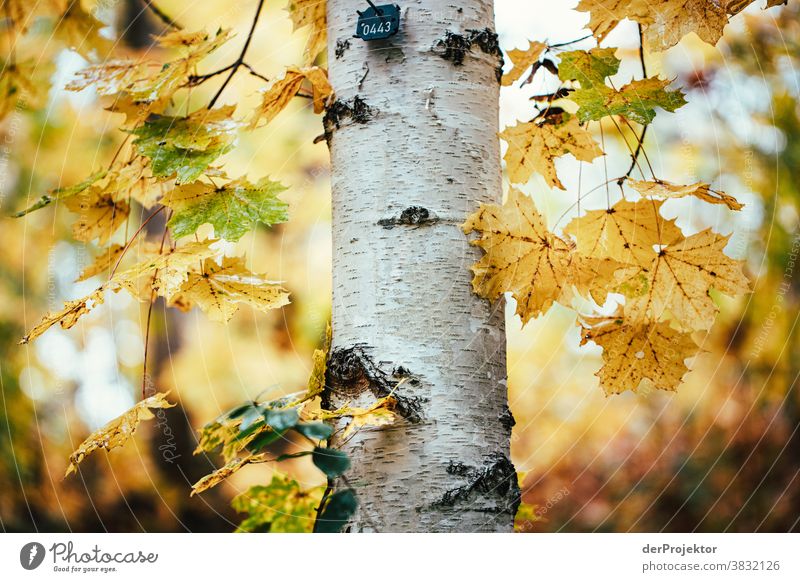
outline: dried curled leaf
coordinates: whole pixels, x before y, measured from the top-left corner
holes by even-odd
[[[699,348],[690,334],[677,331],[665,323],[644,322],[632,324],[620,317],[604,318],[585,318],[582,327],[582,345],[591,341],[603,348],[603,367],[596,373],[606,394],[619,394],[627,390],[637,392],[642,382],[648,379],[656,389],[675,391],[688,369],[683,361],[698,354]]]
[[[212,473],[203,477],[192,486],[191,496],[198,494],[216,486],[244,467],[253,463],[262,461],[265,459],[264,455],[250,455],[233,459]]]
[[[111,421],[90,435],[70,456],[70,464],[67,469],[65,477],[77,470],[78,466],[88,454],[100,449],[110,450],[124,445],[134,434],[141,421],[155,418],[152,409],[165,409],[175,406],[166,400],[167,394],[158,393],[141,401],[124,413]]]
[[[327,367],[327,361],[332,339],[332,330],[329,322],[326,327],[326,335],[323,349],[315,349],[312,357],[313,365],[312,371],[309,377],[307,388],[304,398],[306,400],[313,398],[323,393],[325,388],[325,379]]]
[[[512,183],[521,184],[528,182],[534,172],[541,174],[550,187],[566,189],[557,176],[555,158],[571,153],[577,160],[589,162],[604,154],[593,138],[590,132],[580,125],[577,118],[565,113],[563,115],[548,117],[542,122],[522,123],[506,129],[499,136],[509,144],[505,157],[508,167],[509,178]]]
[[[466,221],[462,228],[466,234],[476,231],[482,236],[471,243],[482,248],[487,253],[472,268],[474,273],[473,286],[475,293],[484,298],[494,300],[505,292],[511,292],[517,302],[517,312],[525,323],[548,309],[570,285],[569,280],[571,253],[570,245],[549,231],[530,198],[513,187],[504,206],[484,205]]]
[[[27,344],[40,336],[51,327],[57,323],[59,323],[63,329],[69,329],[74,326],[81,317],[89,312],[95,307],[104,302],[104,293],[105,289],[101,287],[85,297],[75,300],[65,302],[64,306],[60,311],[46,314],[39,323],[28,332],[21,340],[19,344]]]
[[[175,238],[193,235],[202,224],[211,224],[214,228],[215,236],[233,242],[237,241],[259,223],[270,225],[284,222],[288,219],[287,204],[278,198],[278,194],[287,189],[279,183],[265,178],[254,184],[244,179],[235,180],[219,187],[200,182],[195,182],[179,186],[164,196],[161,203],[173,209],[173,214],[168,224]]]
[[[635,202],[620,200],[611,209],[588,211],[583,216],[573,219],[563,231],[575,238],[578,252],[586,257],[609,258],[624,263],[649,265],[656,256],[654,246],[668,244],[682,237],[682,233],[677,227],[674,220],[666,220],[660,214],[661,201],[642,200]]]
[[[730,237],[719,235],[708,229],[691,236],[674,241],[660,250],[649,265],[626,268],[621,272],[619,291],[626,295],[625,316],[630,322],[665,321],[671,316],[681,330],[706,330],[710,328],[719,310],[710,295],[712,289],[731,297],[750,292],[750,282],[742,271],[743,262],[729,258],[722,252]]]
[[[328,80],[327,72],[319,67],[309,67],[303,68],[289,67],[283,77],[277,80],[263,93],[262,102],[256,110],[250,123],[250,129],[256,128],[260,125],[267,124],[278,115],[299,92],[304,82],[308,82],[312,90],[312,100],[315,113],[319,114],[323,111],[333,97],[333,89]]]
[[[740,203],[734,197],[724,193],[712,190],[709,184],[700,182],[689,185],[676,185],[662,180],[652,181],[643,181],[629,180],[629,185],[644,197],[677,198],[692,196],[711,204],[726,205],[729,209],[737,211],[745,207]]]
[[[531,41],[528,48],[523,50],[515,49],[508,51],[508,55],[513,65],[512,69],[502,77],[502,86],[509,86],[518,80],[536,63],[547,48],[547,44],[535,41]]]
[[[227,323],[238,309],[240,304],[245,304],[264,312],[289,304],[289,294],[279,285],[265,281],[262,277],[251,272],[246,268],[242,259],[225,257],[221,265],[211,260],[204,261],[203,272],[190,272],[176,295],[170,297],[171,301],[187,308],[195,305],[205,312],[212,321]]]
[[[562,53],[559,69],[559,78],[563,81],[577,81],[581,87],[569,96],[579,107],[577,114],[581,121],[599,120],[606,116],[621,115],[640,124],[648,124],[655,118],[657,106],[672,113],[687,103],[681,90],[666,90],[671,81],[659,79],[655,77],[633,81],[618,90],[606,85],[605,79],[616,74],[621,62],[614,56],[615,48],[596,48],[589,51],[578,50]]]
[[[249,514],[247,518],[237,527],[237,532],[306,533],[310,533],[313,529],[317,506],[321,503],[324,488],[318,487],[308,490],[303,490],[297,481],[285,475],[274,474],[271,483],[266,486],[254,486],[233,499],[232,506],[237,512]]]
[[[738,13],[755,1],[753,0],[665,0],[661,1],[643,0],[581,0],[576,10],[592,13],[589,26],[599,43],[624,19],[627,18],[643,25],[645,44],[650,51],[663,51],[675,45],[686,35],[693,32],[706,42],[713,45],[717,44],[730,17]],[[787,0],[768,0],[767,7],[785,4]]]
[[[318,55],[326,48],[327,36],[327,16],[326,12],[327,4],[326,0],[292,0],[289,4],[288,8],[293,25],[295,31],[306,26],[310,26],[309,36],[304,55],[305,62],[308,66],[313,63]]]
[[[374,428],[394,423],[398,417],[394,410],[397,402],[395,398],[391,396],[387,396],[376,401],[373,405],[366,409],[346,408],[336,411],[336,414],[341,417],[350,417],[350,421],[341,437],[342,440],[346,439],[349,435],[358,429],[369,426]]]

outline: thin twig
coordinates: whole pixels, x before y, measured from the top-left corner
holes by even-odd
[[[231,67],[230,72],[223,83],[209,103],[206,109],[211,109],[216,102],[239,68],[239,67],[243,65],[245,56],[250,45],[257,25],[264,2],[264,0],[259,0],[255,15],[240,55]]]
[[[591,33],[580,38],[570,41],[554,44],[547,44],[548,49],[560,48],[563,47],[573,45],[588,39],[592,37]]]
[[[163,23],[171,28],[182,31],[183,27],[165,13],[157,6],[153,2],[153,0],[145,0],[145,5],[155,16],[159,18]]]
[[[152,213],[140,226],[131,238],[126,244],[116,262],[109,276],[109,279],[113,277],[126,253],[131,247],[134,241],[146,226],[152,219],[167,207],[162,206]]]
[[[638,159],[644,148],[644,141],[650,124],[644,124],[641,134],[637,138],[638,143],[634,153],[632,155],[632,160],[631,165],[625,175],[625,178],[629,178],[638,164]],[[639,43],[639,57],[641,66],[642,76],[643,80],[647,78],[647,70],[644,52],[644,45],[643,28],[640,23],[638,26]],[[647,161],[648,165],[650,165],[648,159]]]
[[[142,374],[142,399],[146,398],[147,376],[147,369],[149,345],[151,316],[152,316],[153,305],[156,297],[156,290],[152,288],[148,311],[146,325],[146,333],[144,341],[143,371]],[[165,225],[160,247],[159,254],[162,254],[169,228]],[[158,268],[154,272],[152,280],[151,287],[154,285],[158,274]]]
[[[333,480],[328,477],[326,488],[321,499],[316,511],[315,519],[313,528],[311,533],[318,533],[318,525],[319,525],[321,516],[325,503],[331,492],[333,487]]]

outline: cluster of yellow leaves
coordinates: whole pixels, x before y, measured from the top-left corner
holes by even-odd
[[[176,94],[229,70],[231,76],[244,66],[244,51],[234,64],[203,76],[197,72],[201,62],[230,39],[229,30],[219,30],[213,34],[176,29],[155,40],[162,50],[152,53],[173,55],[165,62],[139,58],[110,58],[113,43],[100,31],[105,25],[95,17],[96,11],[79,0],[45,0],[35,5],[17,0],[4,1],[4,15],[13,35],[27,34],[34,18],[44,14],[54,19],[53,38],[94,63],[80,71],[66,89],[79,92],[90,88],[106,102],[108,110],[126,116],[120,127],[132,136],[122,143],[109,166],[76,185],[51,190],[17,217],[60,201],[77,216],[73,229],[75,239],[86,242],[96,241],[100,249],[95,261],[80,274],[80,282],[97,276],[106,280],[87,296],[66,302],[62,309],[46,315],[21,340],[27,344],[58,323],[66,330],[106,299],[106,292],[125,290],[143,302],[162,296],[167,304],[186,311],[196,306],[214,321],[227,323],[242,304],[264,312],[289,303],[287,291],[263,275],[249,271],[243,258],[225,256],[208,241],[179,244],[205,224],[213,225],[216,238],[234,243],[258,224],[272,225],[288,220],[287,204],[277,197],[286,187],[265,178],[253,183],[244,177],[232,179],[212,164],[232,148],[242,123],[234,118],[235,106],[213,108],[219,92],[205,108],[175,114]],[[295,29],[310,28],[303,67],[291,67],[264,92],[262,103],[252,117],[251,129],[271,121],[296,96],[311,97],[315,113],[322,113],[334,96],[325,70],[313,64],[326,45],[326,3],[319,0],[293,0],[288,7]],[[227,419],[204,433],[200,447],[208,447],[213,442],[222,445],[227,465],[195,485],[193,494],[214,485],[245,466],[262,459],[263,455],[240,455],[249,442],[259,439],[253,446],[264,447],[270,436],[266,425],[243,436],[244,422]],[[34,75],[42,75],[46,68],[16,61],[13,53],[0,80],[0,119],[19,106],[34,107],[47,93],[47,85],[35,82]],[[94,449],[122,446],[142,419],[153,418],[150,409],[170,406],[160,394],[142,402],[89,437],[73,454],[68,474]],[[305,402],[318,396],[324,387],[326,353],[317,353],[307,395],[288,408],[282,403],[270,417],[276,435],[282,422],[307,437],[324,441],[333,429],[321,422],[296,424]],[[146,209],[162,204],[145,222],[166,209],[168,229],[160,246],[137,239],[145,223],[123,244],[113,239],[124,223],[127,227],[134,201]],[[355,413],[361,425],[385,423],[387,415],[381,408]],[[136,256],[136,263],[120,269],[124,259]]]
[[[66,88],[73,91],[80,91],[90,86],[100,95],[113,98],[110,110],[126,114],[128,125],[136,125],[153,113],[162,113],[178,90],[186,86],[200,61],[224,44],[230,37],[229,30],[221,30],[214,34],[178,31],[169,33],[159,38],[159,44],[165,48],[178,48],[183,53],[180,57],[164,63],[140,59],[112,60],[82,69]]]
[[[649,50],[662,51],[674,46],[687,34],[696,33],[701,39],[715,46],[721,37],[730,17],[742,11],[756,0],[657,0],[580,0],[577,10],[591,13],[589,26],[599,43],[622,21],[627,18],[642,25],[646,45]],[[788,0],[767,0],[767,8],[784,4]]]
[[[112,420],[85,439],[81,444],[70,456],[70,463],[66,471],[65,477],[77,470],[78,466],[88,454],[100,449],[110,450],[124,445],[133,435],[142,421],[154,418],[153,409],[163,409],[175,406],[168,402],[164,393],[158,393],[141,401],[120,416]]]
[[[472,242],[486,252],[473,267],[475,293],[492,301],[508,291],[516,299],[517,311],[524,323],[546,311],[556,301],[568,306],[578,296],[603,306],[611,293],[624,296],[624,304],[612,318],[584,317],[582,321],[584,342],[591,340],[603,347],[604,365],[598,373],[602,386],[608,394],[637,389],[645,379],[661,390],[675,390],[687,369],[683,361],[695,355],[699,349],[690,334],[710,328],[719,309],[710,296],[712,290],[731,296],[747,293],[751,286],[742,271],[742,263],[726,256],[723,251],[728,239],[709,230],[685,237],[673,220],[664,219],[659,212],[663,201],[652,196],[670,197],[676,186],[662,190],[664,182],[635,182],[636,190],[647,192],[649,197],[633,202],[622,199],[609,209],[589,211],[569,223],[563,232],[571,238],[563,238],[549,231],[530,198],[512,187],[505,205],[484,205],[462,225],[466,234],[476,231],[481,236]],[[706,184],[682,188],[702,199],[710,192]],[[726,195],[714,195],[712,203],[725,203]]]
[[[65,330],[75,325],[79,318],[104,301],[104,292],[125,289],[141,301],[151,302],[151,290],[158,296],[164,297],[168,303],[185,310],[197,306],[215,321],[226,323],[243,303],[263,312],[288,304],[288,294],[280,285],[267,281],[263,276],[249,271],[240,257],[223,257],[218,263],[215,257],[220,253],[207,241],[189,243],[161,253],[159,247],[147,246],[139,253],[144,259],[125,270],[120,270],[89,295],[77,300],[67,302],[62,310],[48,314],[20,341],[27,344],[58,322]],[[105,273],[110,265],[118,261],[122,252],[118,247],[111,247],[82,275],[82,279],[94,274]]]
[[[553,48],[532,40],[527,48],[508,51],[512,67],[503,77],[503,86],[513,85],[530,71],[526,84],[543,68],[561,81],[560,90],[537,99],[547,103],[532,120],[506,128],[499,136],[509,145],[505,157],[511,188],[504,205],[484,205],[463,224],[465,234],[478,233],[471,243],[485,250],[483,257],[472,267],[474,292],[492,301],[509,292],[524,324],[548,310],[555,302],[585,310],[588,304],[615,314],[610,317],[583,315],[580,319],[584,343],[591,341],[603,347],[603,366],[597,375],[608,394],[638,389],[643,382],[664,390],[675,390],[687,369],[684,361],[700,351],[691,334],[709,330],[718,311],[711,293],[734,296],[749,292],[750,286],[740,263],[723,254],[728,238],[708,230],[686,237],[674,221],[663,218],[661,208],[666,200],[689,197],[737,211],[743,207],[734,197],[713,189],[709,183],[673,184],[659,179],[633,180],[627,175],[617,181],[640,196],[629,201],[626,196],[606,209],[588,211],[573,219],[560,234],[550,231],[531,199],[512,185],[526,183],[538,173],[550,188],[565,189],[556,170],[556,159],[569,153],[578,161],[591,162],[604,154],[584,124],[614,116],[646,126],[655,118],[657,108],[672,112],[687,103],[680,89],[669,89],[670,81],[656,77],[634,80],[618,89],[608,80],[619,72],[621,63],[612,47],[560,52],[558,66],[548,56]],[[694,0],[667,0],[660,2],[605,0],[582,0],[578,9],[592,12],[590,27],[600,41],[625,17],[641,23],[646,40],[657,48],[669,48],[691,30],[716,43],[728,18],[751,3],[745,0],[723,3]]]

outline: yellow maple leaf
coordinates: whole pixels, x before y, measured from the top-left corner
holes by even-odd
[[[571,258],[571,250],[568,243],[547,230],[543,219],[536,209],[531,199],[513,187],[504,206],[482,205],[478,211],[469,217],[462,227],[466,235],[476,230],[482,236],[471,243],[482,248],[486,253],[472,268],[475,275],[472,282],[475,293],[484,298],[494,300],[505,292],[511,292],[517,302],[517,312],[525,323],[545,311],[561,296],[569,282],[569,270]]]
[[[711,204],[717,204],[726,205],[729,209],[737,211],[742,209],[743,205],[737,201],[734,197],[724,193],[712,190],[709,184],[700,182],[689,185],[676,185],[662,180],[650,181],[643,181],[629,180],[629,185],[644,197],[677,198],[692,196]]]
[[[311,67],[303,68],[289,67],[282,78],[277,80],[264,92],[261,104],[256,110],[250,124],[251,129],[257,127],[261,124],[267,124],[278,115],[299,92],[304,81],[308,81],[311,86],[314,112],[321,113],[326,107],[333,95],[333,90],[328,80],[327,72],[319,67]]]
[[[136,288],[130,284],[141,277],[153,277],[152,287],[156,293],[169,301],[178,293],[182,286],[188,279],[190,273],[201,261],[221,253],[210,246],[213,241],[190,242],[163,253],[158,252],[144,253],[144,259],[124,271],[117,273],[110,283],[125,287],[135,296],[138,296]],[[146,301],[150,299],[148,294]]]
[[[48,63],[39,63],[32,61],[27,61],[6,64],[0,76],[0,121],[17,108],[35,109],[43,105],[46,99],[49,88],[48,78],[51,73],[52,66]]]
[[[63,40],[67,46],[88,59],[104,59],[112,49],[112,42],[100,34],[100,30],[106,25],[96,19],[93,14],[85,10],[79,0],[69,0],[66,7],[56,24],[55,35]]]
[[[545,43],[534,41],[530,41],[529,47],[523,50],[515,49],[508,51],[508,55],[514,67],[502,77],[502,86],[510,86],[515,82],[538,61],[547,47]]]
[[[637,392],[643,380],[649,380],[658,390],[675,391],[688,369],[683,361],[698,354],[699,348],[689,333],[683,333],[671,328],[668,324],[651,322],[630,323],[621,317],[595,318],[583,318],[581,346],[591,341],[603,348],[603,365],[596,374],[606,394],[619,394],[627,390]]]
[[[565,189],[558,177],[555,166],[555,159],[569,153],[579,160],[589,162],[604,154],[593,138],[590,132],[581,126],[577,118],[565,113],[561,115],[547,117],[544,121],[523,123],[505,129],[499,136],[509,144],[505,159],[507,163],[510,182],[517,184],[523,184],[529,181],[534,172],[541,174],[550,187]]]
[[[264,312],[289,304],[288,293],[279,285],[270,283],[247,269],[242,259],[225,257],[220,265],[211,260],[205,261],[202,272],[191,272],[175,296],[171,297],[170,301],[178,303],[185,309],[196,304],[212,321],[227,323],[238,309],[240,304],[245,304]]]
[[[576,239],[578,253],[588,257],[609,258],[625,263],[649,265],[656,256],[655,245],[665,245],[683,236],[674,221],[664,219],[659,211],[663,201],[643,200],[635,202],[621,200],[610,209],[588,211],[583,216],[573,219],[563,231]]]
[[[327,29],[326,0],[291,0],[288,7],[294,31],[310,25],[310,32],[304,54],[305,63],[310,66],[319,54],[326,48],[327,36]]]
[[[619,291],[626,296],[625,315],[631,322],[664,321],[671,315],[681,330],[706,330],[710,328],[719,309],[709,294],[712,289],[732,297],[750,291],[750,283],[742,271],[743,262],[729,258],[722,252],[730,237],[719,235],[708,229],[687,238],[675,241],[662,249],[649,265],[632,267],[621,271]]]
[[[128,203],[124,201],[115,201],[112,195],[106,192],[104,187],[93,187],[83,192],[65,200],[65,206],[71,211],[79,215],[73,226],[73,235],[77,240],[87,242],[98,239],[100,245],[104,245],[117,230],[127,220],[130,210]]]
[[[567,284],[572,286],[578,295],[592,300],[599,305],[604,305],[607,299],[608,293],[614,291],[617,285],[617,273],[627,265],[613,259],[605,258],[587,257],[573,252],[568,269]],[[560,299],[563,304],[572,298],[567,288]]]
[[[97,256],[92,264],[85,268],[81,273],[77,281],[84,281],[96,275],[103,275],[108,276],[120,257],[121,257],[125,249],[124,245],[112,244]]]
[[[80,446],[69,456],[70,462],[64,477],[77,470],[78,466],[88,454],[100,449],[110,450],[124,445],[133,436],[141,421],[155,418],[150,409],[161,409],[170,408],[175,405],[166,400],[167,393],[157,393],[139,402],[132,408],[94,432],[82,442]]]

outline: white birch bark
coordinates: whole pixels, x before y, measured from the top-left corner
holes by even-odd
[[[328,406],[367,406],[400,382],[395,391],[405,418],[392,426],[361,430],[347,443],[338,443],[354,460],[346,479],[356,490],[360,506],[349,531],[413,532],[444,531],[512,531],[519,491],[508,453],[512,420],[507,405],[505,338],[502,301],[494,306],[472,294],[470,267],[480,256],[459,228],[480,203],[500,203],[502,186],[498,137],[499,84],[497,75],[502,57],[477,38],[465,55],[445,53],[447,47],[439,45],[450,31],[449,46],[494,26],[493,0],[401,0],[401,32],[392,39],[366,42],[354,37],[359,10],[367,9],[365,0],[328,0],[329,73],[338,101],[325,119],[332,161],[334,264],[333,346],[328,375]]]

